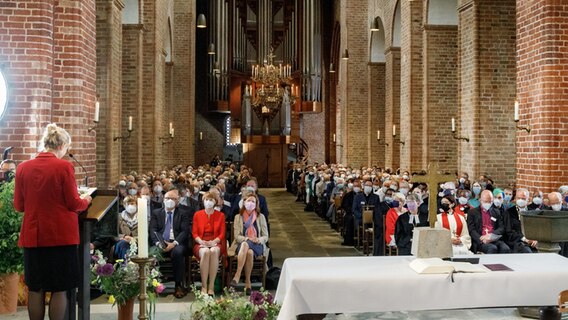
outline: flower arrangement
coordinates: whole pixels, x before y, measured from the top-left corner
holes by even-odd
[[[280,309],[280,305],[276,304],[272,295],[268,292],[264,290],[258,291],[252,291],[250,298],[231,289],[225,289],[224,293],[220,298],[216,299],[200,291],[193,287],[192,290],[196,296],[196,300],[192,304],[189,311],[180,316],[180,320],[272,320],[277,318]]]
[[[109,303],[123,305],[130,299],[137,297],[140,293],[139,272],[139,265],[131,261],[130,258],[136,256],[137,246],[134,241],[130,243],[130,248],[126,255],[124,260],[120,259],[113,264],[108,262],[98,249],[92,257],[94,263],[91,269],[91,284],[98,286],[100,290],[109,295]],[[157,295],[161,293],[165,287],[160,281],[161,274],[155,265],[151,265],[146,282],[148,299],[150,305],[149,314],[153,316],[155,312],[155,302]]]

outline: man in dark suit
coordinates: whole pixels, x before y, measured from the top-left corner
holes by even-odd
[[[176,298],[181,298],[186,295],[186,291],[183,287],[183,282],[186,269],[185,262],[185,257],[188,251],[188,241],[190,236],[190,214],[182,207],[178,206],[179,200],[179,194],[177,190],[172,190],[167,192],[164,198],[164,208],[155,209],[152,213],[152,217],[150,223],[150,231],[151,243],[159,247],[160,243],[158,236],[162,236],[166,247],[162,247],[163,253],[170,256],[172,261],[174,278],[176,287],[174,294]]]
[[[468,230],[471,237],[472,243],[471,251],[475,253],[479,251],[486,253],[509,253],[511,248],[500,238],[505,235],[505,229],[503,217],[498,209],[493,206],[493,196],[492,192],[488,190],[484,190],[481,194],[480,201],[482,206],[470,210],[467,218]]]
[[[373,256],[384,256],[384,237],[383,233],[384,225],[384,218],[389,209],[391,209],[393,190],[389,188],[384,193],[385,197],[385,201],[379,203],[378,207],[374,210],[373,215],[373,219],[375,227],[374,230],[374,237]]]
[[[513,253],[531,253],[536,250],[537,241],[527,239],[523,233],[520,218],[521,212],[526,211],[529,197],[528,189],[520,188],[516,190],[515,205],[514,205],[506,210],[503,216],[506,234],[504,240],[510,248]]]

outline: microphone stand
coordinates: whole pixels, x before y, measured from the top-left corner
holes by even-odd
[[[88,180],[87,171],[84,167],[73,155],[74,154],[68,153],[69,157],[73,159],[83,170],[85,174],[85,187],[88,187]]]

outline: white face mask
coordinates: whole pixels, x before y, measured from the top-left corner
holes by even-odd
[[[133,214],[137,212],[137,206],[135,205],[128,205],[126,206],[126,210],[129,214]]]
[[[526,207],[527,203],[527,201],[523,199],[519,199],[516,201],[516,205],[520,208],[522,208]]]
[[[562,204],[560,203],[558,204],[551,205],[552,210],[555,211],[560,211],[562,208]]]
[[[490,203],[482,203],[482,206],[484,210],[489,210],[491,208],[492,204]]]
[[[541,205],[542,203],[542,198],[538,197],[534,197],[532,202],[536,205]]]
[[[364,193],[367,195],[371,193],[372,189],[372,187],[370,186],[364,186]]]
[[[246,201],[244,205],[245,205],[245,208],[247,211],[251,211],[255,209],[256,207],[256,203],[253,201]]]
[[[458,200],[461,205],[464,205],[468,203],[468,199],[465,197],[459,197],[459,199]]]
[[[128,191],[130,195],[136,195],[138,191],[136,190],[138,189],[129,189],[129,191]]]
[[[207,209],[213,208],[215,204],[215,201],[210,199],[206,199],[205,201],[204,199],[204,207]]]
[[[401,188],[400,190],[399,188],[399,192],[406,196],[408,194],[409,190],[410,189],[405,188]]]
[[[163,191],[163,190],[162,186],[156,186],[153,188],[154,192],[159,193]]]
[[[170,199],[168,199],[164,201],[164,204],[166,208],[170,209],[174,208],[176,204],[174,200]]]
[[[502,206],[503,202],[501,199],[494,199],[494,202],[493,202],[495,206],[500,208]]]

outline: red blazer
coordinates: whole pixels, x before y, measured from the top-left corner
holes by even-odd
[[[222,256],[227,254],[226,245],[226,232],[225,217],[223,213],[219,211],[215,210],[214,211],[210,218],[213,225],[214,233],[215,238],[220,238],[220,244]],[[203,238],[204,230],[208,220],[207,215],[204,209],[196,212],[193,217],[192,236],[194,240],[198,237]]]
[[[79,197],[74,172],[74,167],[69,161],[58,159],[52,152],[38,153],[37,158],[21,163],[16,170],[15,182],[14,205],[15,209],[24,213],[23,221],[18,244],[22,247],[41,247],[71,245],[79,244],[78,212],[86,210],[89,203]]]
[[[397,212],[394,208],[390,208],[387,212],[385,220],[385,230],[384,239],[387,245],[391,242],[391,236],[394,236],[396,222],[399,216]]]

